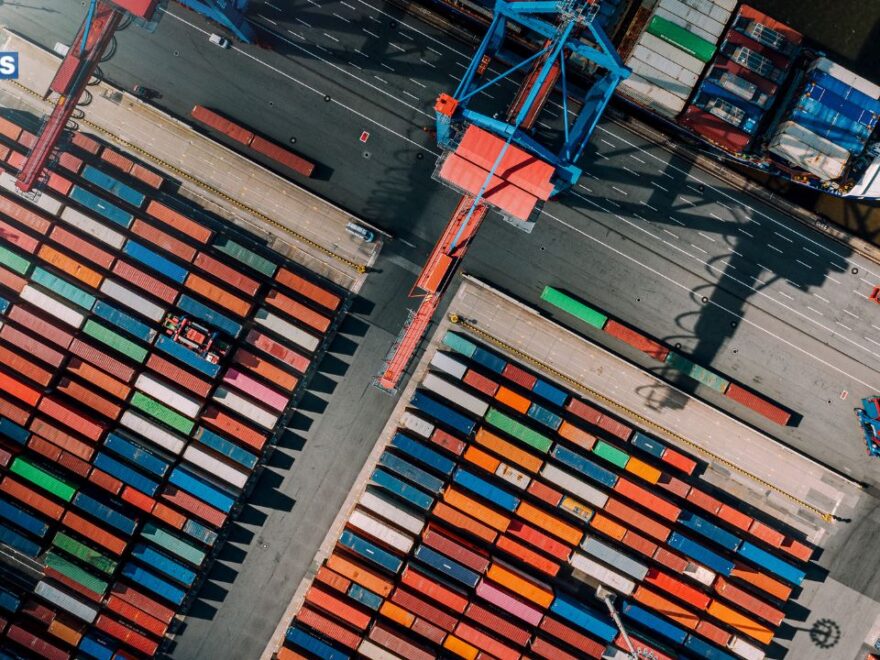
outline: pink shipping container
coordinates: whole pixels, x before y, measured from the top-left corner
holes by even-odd
[[[249,395],[258,401],[267,405],[280,412],[284,409],[289,401],[289,399],[247,375],[235,369],[229,368],[223,378],[223,381],[228,384]]]
[[[415,643],[407,640],[399,636],[384,626],[378,624],[373,626],[368,635],[368,638],[399,656],[408,660],[433,660],[435,655],[422,648]]]
[[[442,643],[446,636],[446,632],[441,628],[421,618],[417,617],[414,621],[410,628],[414,633],[421,636],[438,645]]]
[[[108,270],[115,259],[114,255],[99,248],[90,242],[78,236],[59,225],[53,228],[50,235],[50,239],[61,245],[70,249],[73,253],[82,257]]]
[[[465,616],[475,622],[520,646],[525,646],[532,635],[530,632],[512,622],[504,616],[497,614],[477,603],[471,603],[465,612]]]
[[[26,280],[13,273],[5,268],[0,268],[0,284],[13,291],[20,294],[26,284]]]
[[[151,276],[123,261],[118,261],[113,268],[113,272],[120,276],[124,280],[138,287],[144,291],[170,304],[176,299],[178,293],[176,289]]]
[[[485,580],[481,580],[475,590],[477,595],[493,605],[510,614],[532,625],[537,625],[543,616],[543,611],[531,606],[507,593],[500,588]]]
[[[36,135],[25,130],[22,130],[17,141],[28,150],[32,149],[36,143],[37,139]]]
[[[39,359],[57,368],[64,359],[64,355],[30,336],[9,325],[4,325],[0,331],[0,338],[5,340],[23,350],[26,354]]]
[[[38,336],[51,342],[59,346],[64,349],[67,349],[73,339],[73,335],[42,319],[19,305],[12,307],[8,313],[8,318],[34,333]]]
[[[194,265],[221,281],[234,287],[247,294],[252,296],[256,293],[260,286],[259,282],[245,275],[212,257],[200,251],[196,256],[194,261]]]
[[[72,172],[78,174],[83,165],[83,160],[70,153],[64,152],[59,157],[58,163],[60,167]]]
[[[78,339],[74,339],[70,346],[70,352],[85,361],[88,362],[127,383],[130,382],[134,375],[134,369],[127,366],[103,352]]]

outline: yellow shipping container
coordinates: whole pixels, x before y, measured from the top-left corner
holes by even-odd
[[[478,654],[478,649],[455,636],[449,633],[443,643],[443,647],[452,653],[467,660],[475,660]]]
[[[625,466],[625,470],[633,474],[638,476],[652,484],[657,484],[661,476],[661,471],[646,463],[636,458],[631,457]]]

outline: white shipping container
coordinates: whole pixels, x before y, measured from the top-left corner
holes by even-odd
[[[684,108],[687,101],[649,82],[634,72],[630,77],[620,82],[618,87],[622,93],[638,103],[652,109],[662,115],[674,119]]]
[[[574,495],[597,508],[603,508],[608,500],[608,496],[603,492],[589,484],[580,480],[573,475],[547,462],[541,469],[541,475],[551,483],[566,492]]]
[[[704,566],[691,561],[689,561],[688,565],[683,572],[683,574],[706,586],[711,586],[714,582],[716,576],[715,572]]]
[[[483,417],[486,413],[488,409],[488,404],[475,396],[455,386],[432,373],[428,373],[422,382],[422,386],[432,392],[449,401],[454,403],[478,417]]]
[[[358,647],[358,653],[371,660],[403,660],[405,659],[379,646],[373,642],[365,638]]]
[[[631,655],[627,652],[615,647],[607,646],[600,660],[631,660]]]
[[[202,402],[167,385],[143,372],[135,382],[135,388],[153,397],[162,403],[176,410],[194,420],[202,406]]]
[[[717,44],[718,37],[698,26],[688,21],[666,9],[657,7],[653,15],[663,18],[675,24],[696,36],[712,44]]]
[[[565,496],[560,503],[558,507],[580,518],[585,522],[589,522],[593,516],[593,510],[583,503],[571,497]]]
[[[622,594],[627,595],[633,593],[635,586],[635,582],[627,577],[618,573],[579,553],[574,553],[570,559],[570,563],[572,567],[592,577],[608,587]]]
[[[320,343],[319,339],[290,323],[282,319],[276,315],[270,313],[263,309],[259,309],[255,317],[256,322],[278,334],[285,339],[288,340],[310,352],[314,352],[318,347]]]
[[[876,196],[880,195],[880,157],[876,157],[868,167],[858,182],[845,196],[851,197]]]
[[[837,179],[841,176],[849,158],[849,152],[792,121],[785,121],[780,127],[768,146],[768,150],[795,165],[815,175],[823,180]]]
[[[648,571],[648,567],[640,562],[633,559],[622,552],[593,536],[586,536],[580,546],[586,553],[639,581],[644,579]]]
[[[430,438],[435,428],[433,424],[425,420],[410,412],[404,412],[400,420],[400,425],[404,428],[424,438]]]
[[[674,95],[684,101],[690,96],[692,89],[693,88],[673,78],[667,74],[632,56],[625,63],[633,70],[633,75],[637,75],[651,83]]]
[[[79,329],[84,321],[84,315],[58,301],[30,284],[27,284],[21,292],[21,298],[29,302],[39,309],[49,314],[67,324]]]
[[[359,510],[355,510],[349,518],[348,524],[405,555],[411,551],[414,542],[412,537],[389,526],[378,519]]]
[[[61,214],[61,219],[85,233],[100,241],[109,245],[117,249],[121,248],[125,240],[123,235],[113,230],[83,213],[71,207],[65,207]]]
[[[438,351],[433,356],[430,363],[435,368],[448,374],[459,380],[464,376],[467,370],[466,366],[451,356],[449,353]]]
[[[659,7],[684,20],[690,25],[700,29],[712,36],[709,40],[712,43],[717,43],[723,33],[727,19],[721,21],[685,4],[679,0],[660,0]]]
[[[827,58],[820,57],[810,65],[809,70],[819,70],[844,83],[860,91],[874,99],[880,99],[880,86],[877,85],[859,76]]]
[[[105,279],[100,286],[100,290],[107,296],[157,323],[161,321],[167,311],[163,308],[115,281],[111,279]]]
[[[68,612],[80,619],[90,623],[94,621],[98,613],[98,610],[58,589],[52,585],[43,581],[37,583],[34,592],[38,595]]]
[[[737,0],[681,0],[683,4],[711,17],[717,21],[726,25],[737,5]]]
[[[239,489],[243,488],[248,478],[248,474],[237,469],[202,450],[196,446],[192,444],[186,448],[183,454],[183,458],[192,464],[201,468],[210,475],[221,479]]]
[[[33,200],[25,196],[19,191],[15,185],[16,178],[7,172],[2,172],[0,175],[0,186],[27,203],[32,204],[45,211],[52,216],[57,216],[63,205],[60,201],[43,191]]]
[[[643,32],[636,45],[647,49],[679,65],[683,68],[699,77],[707,65],[695,57],[679,49],[670,43],[659,38],[647,32]]]
[[[424,520],[404,509],[397,503],[372,490],[365,490],[359,501],[359,505],[376,515],[415,535],[419,535],[425,526]]]
[[[504,463],[500,463],[495,472],[496,475],[520,489],[526,489],[532,480],[527,474]]]
[[[121,424],[130,430],[156,445],[178,456],[185,446],[186,442],[172,433],[155,425],[146,419],[130,411],[126,411],[120,420]]]
[[[278,417],[259,407],[250,401],[239,395],[223,387],[218,387],[213,396],[215,400],[246,418],[270,430],[276,424]]]
[[[734,636],[728,643],[728,648],[736,654],[746,660],[763,660],[765,656],[764,652],[757,647],[747,642],[740,637]]]
[[[672,61],[661,55],[641,45],[637,45],[632,51],[631,58],[646,64],[655,69],[664,73],[688,88],[690,91],[695,86],[700,76],[686,69],[685,69],[677,63]]]

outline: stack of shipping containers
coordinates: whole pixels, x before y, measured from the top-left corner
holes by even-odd
[[[345,308],[344,293],[288,260],[160,192],[162,176],[79,133],[58,160],[46,190],[31,201],[15,194],[12,174],[34,136],[5,121],[0,128],[7,141],[0,149],[6,168],[0,182],[0,542],[36,562],[42,573],[31,588],[17,582],[0,584],[0,647],[52,658],[151,655],[157,651],[177,612],[187,604],[222,540],[224,526],[237,512],[266,451],[292,411],[291,404],[319,357]],[[189,331],[176,336],[168,326],[185,322]]]
[[[619,596],[616,603],[639,654],[667,660],[682,652],[704,658],[761,659],[783,617],[782,608],[802,581],[811,549],[728,494],[717,492],[698,476],[700,465],[690,457],[458,333],[449,331],[396,425],[397,430],[379,458],[329,557],[320,566],[276,656],[281,660],[308,656],[332,660],[350,657],[426,659],[442,655],[476,659],[624,657],[625,643],[595,592],[599,584]]]

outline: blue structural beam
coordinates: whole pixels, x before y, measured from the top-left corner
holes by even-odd
[[[247,20],[245,16],[250,0],[176,0],[181,4],[203,15],[231,31],[238,40],[248,43],[254,43],[257,38],[253,28]]]

